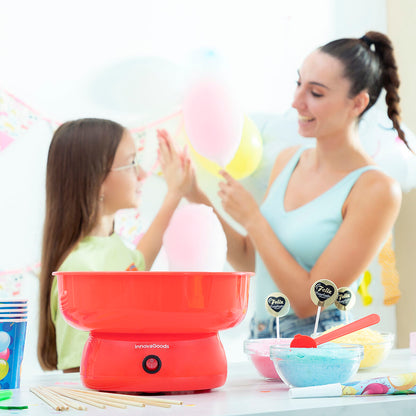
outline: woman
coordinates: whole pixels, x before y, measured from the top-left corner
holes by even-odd
[[[400,138],[407,144],[399,123],[398,92],[399,80],[391,43],[387,36],[377,32],[369,32],[361,39],[339,39],[317,49],[306,58],[300,69],[293,105],[298,112],[299,133],[305,137],[316,138],[316,144],[286,149],[279,154],[274,164],[263,204],[259,208],[253,197],[226,172],[222,172],[225,182],[221,183],[219,193],[224,210],[246,230],[246,235],[241,235],[221,219],[227,237],[229,262],[237,270],[255,271],[256,307],[251,327],[251,337],[276,337],[275,321],[264,308],[265,297],[271,292],[280,291],[290,299],[292,311],[280,320],[280,337],[292,337],[295,333],[312,334],[314,327],[314,318],[317,308],[310,299],[310,288],[315,281],[325,278],[331,280],[339,287],[357,287],[359,279],[391,230],[398,214],[401,202],[401,191],[397,182],[382,172],[361,146],[358,135],[358,123],[363,114],[374,105],[383,87],[386,91],[387,112]],[[330,307],[321,313],[319,331],[343,322],[344,317],[336,308]],[[209,204],[208,199],[195,183],[190,197],[191,201]]]

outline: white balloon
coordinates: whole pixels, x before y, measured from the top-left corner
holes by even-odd
[[[383,170],[387,174],[397,180],[404,191],[408,191],[416,186],[416,178],[414,166],[416,162],[416,156],[410,152],[402,141],[398,137],[398,133],[393,127],[392,123],[385,112],[373,107],[364,115],[359,125],[359,136],[365,150]],[[407,128],[405,124],[402,124],[402,128],[405,132],[407,141],[412,148],[416,150],[416,142],[414,134]]]
[[[157,119],[171,113],[180,107],[184,96],[185,82],[184,71],[176,64],[163,58],[151,57],[141,57],[122,61],[105,68],[91,77],[88,89],[88,94],[97,107],[112,111],[117,114],[136,114],[138,119]]]

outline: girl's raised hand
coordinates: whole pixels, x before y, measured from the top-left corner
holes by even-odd
[[[179,153],[171,139],[167,131],[163,129],[164,130],[157,130],[157,134],[159,145],[159,159],[166,183],[168,188],[168,192],[174,193],[182,197],[189,193],[192,187],[195,175],[193,169],[190,158],[185,150]]]

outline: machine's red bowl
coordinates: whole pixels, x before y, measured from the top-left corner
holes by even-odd
[[[172,333],[207,333],[230,328],[242,320],[247,310],[250,278],[254,274],[247,272],[152,272],[125,271],[121,272],[54,272],[58,280],[59,304],[64,317],[71,325],[84,330],[111,333],[145,333],[149,334]]]

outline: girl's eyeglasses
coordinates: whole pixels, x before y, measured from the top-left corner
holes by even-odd
[[[142,170],[137,160],[137,156],[130,164],[124,166],[113,168],[112,167],[111,171],[121,171],[129,169],[134,169],[137,176],[141,175],[142,171]]]

